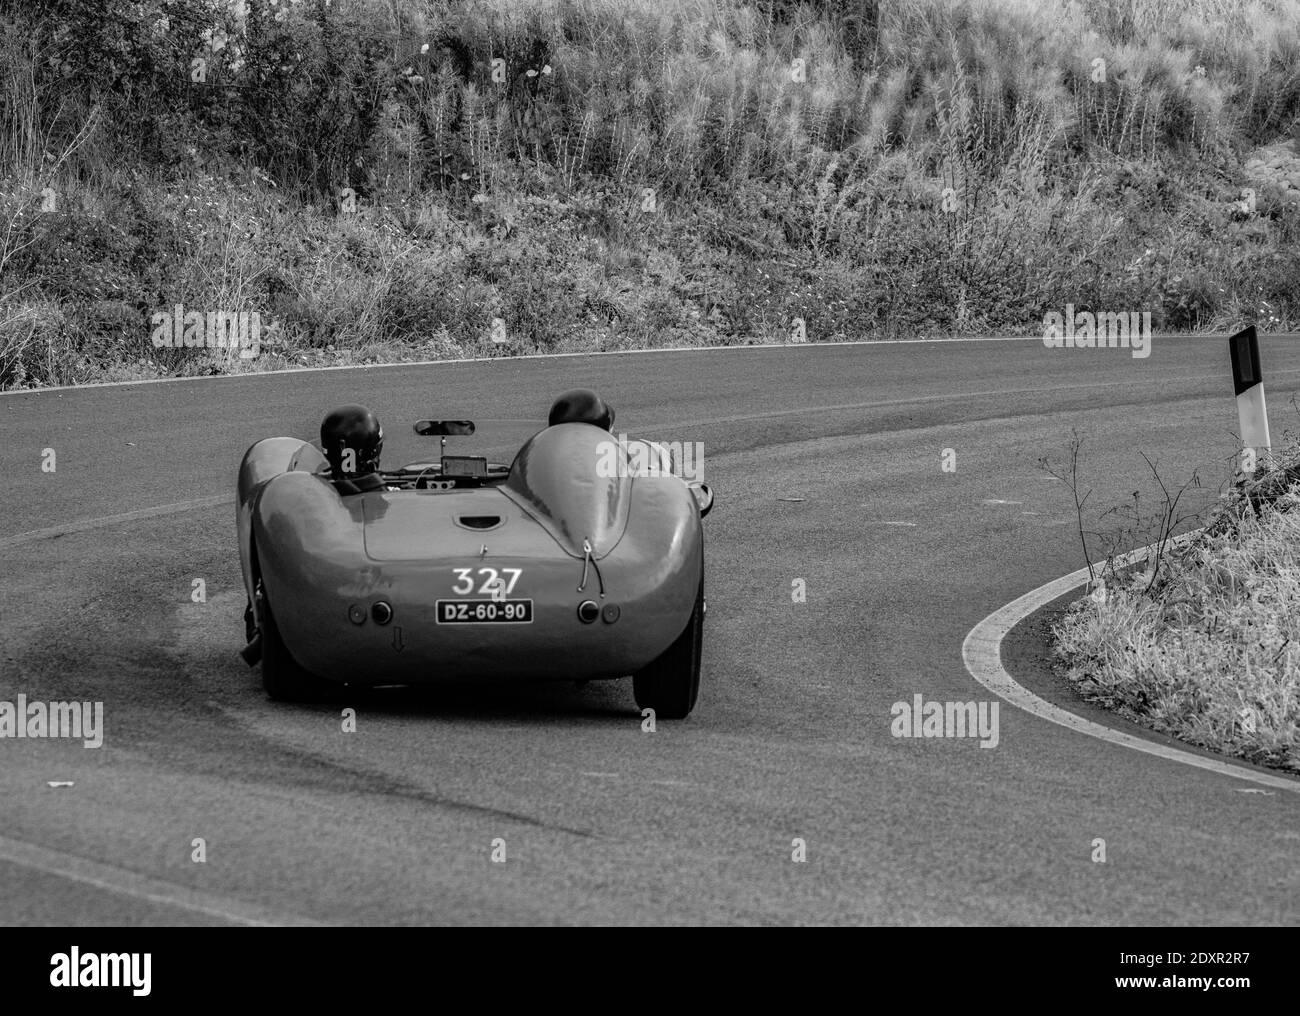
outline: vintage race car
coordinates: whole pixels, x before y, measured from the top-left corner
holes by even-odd
[[[675,474],[671,452],[662,445],[611,437],[612,410],[592,423],[551,411],[554,422],[527,440],[509,465],[447,452],[447,438],[473,435],[473,422],[424,420],[414,424],[417,434],[441,437],[441,455],[391,471],[379,469],[376,446],[372,473],[361,477],[344,441],[323,448],[293,437],[258,440],[244,455],[238,477],[237,524],[240,558],[248,597],[246,662],[261,665],[264,688],[273,699],[309,701],[343,685],[418,684],[451,680],[587,680],[633,676],[636,703],[663,718],[684,718],[698,696],[705,601],[702,519],[712,506],[712,490]]]

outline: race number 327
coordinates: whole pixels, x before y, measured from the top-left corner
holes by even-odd
[[[475,568],[453,568],[456,578],[452,591],[455,595],[469,595],[476,591],[475,573],[481,581],[477,584],[477,593],[501,600],[509,596],[522,573],[522,569],[514,568],[499,569],[488,567]]]

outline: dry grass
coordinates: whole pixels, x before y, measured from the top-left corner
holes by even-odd
[[[470,5],[433,0],[335,0],[327,9],[337,31],[326,40],[314,4],[284,2],[288,18],[268,24],[279,54],[266,70],[274,102],[241,90],[231,45],[213,59],[213,88],[190,88],[187,69],[200,24],[175,13],[201,0],[170,0],[171,28],[156,28],[160,0],[106,0],[136,31],[103,35],[107,66],[138,75],[127,87],[80,75],[91,31],[35,32],[21,20],[36,0],[20,0],[0,21],[0,386],[92,380],[104,371],[234,369],[219,356],[158,354],[147,344],[149,309],[176,304],[250,311],[281,321],[287,346],[266,364],[405,351],[509,352],[780,340],[802,319],[809,340],[1039,331],[1044,310],[1077,307],[1150,310],[1157,331],[1298,327],[1300,314],[1300,210],[1263,191],[1250,215],[1238,214],[1243,153],[1300,125],[1300,0],[824,0],[494,0]],[[511,340],[499,347],[487,338],[493,317],[504,319]],[[344,186],[360,195],[355,219],[338,212]],[[507,85],[490,81],[492,58],[506,60]],[[37,212],[47,188],[59,198],[55,214]],[[90,18],[91,5],[45,0]]]
[[[1247,489],[1229,494],[1203,532],[1167,557],[1158,583],[1149,590],[1143,569],[1076,602],[1054,629],[1055,651],[1065,664],[1067,677],[1085,698],[1189,743],[1265,765],[1300,773],[1300,483],[1296,483],[1300,449],[1293,447],[1282,465],[1260,475]]]

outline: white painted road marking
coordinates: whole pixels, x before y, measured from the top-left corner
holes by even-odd
[[[667,347],[644,349],[523,354],[506,357],[501,356],[370,364],[351,364],[316,367],[301,367],[234,374],[167,377],[0,391],[0,399],[54,391],[59,392],[99,388],[194,382],[217,382],[240,378],[260,378],[307,373],[319,373],[358,370],[363,372],[488,362],[502,364],[526,360],[656,355],[676,353],[707,354],[759,350],[793,350],[832,349],[844,347],[1014,342],[1041,342],[1037,336],[972,336],[958,338],[880,339],[809,343],[759,343],[747,345],[691,347]],[[1175,336],[1154,335],[1158,338],[1201,339],[1218,339],[1218,333]],[[1270,372],[1274,375],[1300,374],[1300,367]],[[1169,377],[1170,380],[1217,380],[1210,375],[1190,378]],[[1293,338],[1295,333],[1270,333],[1269,338]],[[1118,384],[1150,384],[1149,379],[1140,380]],[[1016,394],[1021,390],[1015,389],[1004,394]],[[1095,384],[1084,387],[1102,387],[1106,384]]]
[[[320,923],[301,917],[278,913],[266,908],[207,891],[191,888],[12,838],[0,836],[0,860],[94,887],[106,891],[161,905],[192,911],[241,925],[258,926],[312,926]]]
[[[135,510],[128,512],[69,523],[63,525],[31,531],[0,539],[0,550],[44,539],[49,539],[86,531],[118,523],[164,516],[198,508],[218,506],[224,504],[234,504],[235,495],[214,495],[167,505]]]
[[[968,671],[976,681],[1008,702],[1036,716],[1080,733],[1165,759],[1207,770],[1222,775],[1293,793],[1300,793],[1300,781],[1246,769],[1233,764],[1146,740],[1086,719],[1038,697],[1015,681],[1001,665],[1001,644],[1008,632],[1027,616],[1073,589],[1084,586],[1089,579],[1088,568],[1083,568],[1025,594],[991,614],[972,629],[963,643],[962,656]],[[1140,548],[1116,560],[1116,567],[1121,568],[1139,558],[1150,548]],[[1197,534],[1188,533],[1176,538],[1181,544]]]

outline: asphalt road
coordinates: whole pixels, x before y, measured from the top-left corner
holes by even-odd
[[[0,921],[5,924],[400,923],[1294,924],[1300,916],[1300,794],[1247,792],[1248,784],[1072,733],[1005,705],[996,749],[973,740],[891,736],[893,702],[989,699],[962,665],[962,638],[993,609],[1081,564],[1067,491],[1038,465],[1043,454],[1061,464],[1072,427],[1084,436],[1082,475],[1098,507],[1155,491],[1140,452],[1177,484],[1198,468],[1211,489],[1225,478],[1236,426],[1225,340],[1156,339],[1149,360],[1118,350],[1049,350],[1033,341],[754,348],[307,372],[0,396],[4,488],[0,526],[0,699],[103,701],[103,748],[56,740],[0,739]],[[243,595],[234,538],[232,496],[237,462],[249,443],[274,433],[310,437],[333,403],[364,401],[385,421],[387,463],[416,458],[429,447],[408,428],[416,417],[474,418],[480,431],[464,445],[506,457],[542,423],[553,395],[577,385],[594,387],[618,408],[617,431],[704,444],[704,476],[719,498],[706,526],[708,609],[701,699],[691,719],[644,733],[628,682],[381,692],[357,698],[356,733],[343,733],[339,706],[274,705],[241,660]],[[1287,402],[1300,386],[1300,350],[1291,339],[1261,340],[1275,434],[1298,418]],[[205,579],[207,603],[191,602],[193,579]],[[956,451],[956,472],[941,471],[943,449]],[[791,602],[794,579],[805,580],[806,602]],[[505,841],[506,862],[492,862],[493,840]],[[1094,839],[1106,840],[1106,863],[1094,862]],[[55,472],[41,470],[45,448],[57,454]],[[791,860],[796,838],[806,843],[806,862]]]

